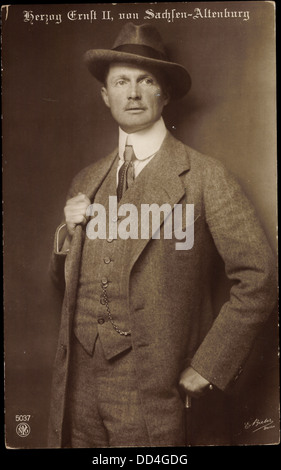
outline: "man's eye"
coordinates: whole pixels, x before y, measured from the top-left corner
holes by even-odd
[[[121,86],[125,85],[126,81],[125,83],[125,80],[121,79],[117,81],[116,84],[117,85]]]
[[[152,78],[148,77],[147,77],[143,79],[142,82],[143,84],[148,85],[152,85],[154,82]]]

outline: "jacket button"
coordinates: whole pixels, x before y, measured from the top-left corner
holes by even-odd
[[[100,324],[104,324],[105,321],[104,318],[98,318],[98,323]]]
[[[112,261],[111,260],[109,257],[105,257],[104,259],[104,263],[107,264],[108,264]]]

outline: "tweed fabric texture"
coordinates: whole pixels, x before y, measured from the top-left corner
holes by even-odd
[[[74,338],[73,345],[67,411],[67,418],[70,434],[70,447],[77,448],[145,446],[149,446],[150,442],[142,410],[137,384],[132,351],[128,349],[113,360],[109,361],[105,358],[102,345],[99,338],[96,343],[94,355],[90,356]]]
[[[168,133],[158,153],[139,175],[144,179],[143,185],[134,187],[134,199],[129,188],[124,195],[123,202],[132,202],[139,210],[141,204],[194,204],[195,215],[194,230],[194,245],[191,250],[175,251],[175,236],[171,239],[147,239],[128,240],[126,245],[127,263],[120,282],[128,297],[135,367],[144,416],[152,445],[178,445],[180,435],[183,431],[182,420],[184,410],[178,388],[179,375],[189,363],[204,377],[222,391],[230,389],[244,366],[257,333],[267,319],[276,303],[276,274],[272,252],[252,206],[245,196],[239,184],[220,162],[199,153],[178,141]],[[60,275],[64,274],[65,292],[57,354],[54,371],[50,424],[49,443],[51,447],[60,447],[62,440],[62,427],[68,375],[71,330],[75,307],[84,232],[81,226],[77,226],[72,241],[70,251],[67,255],[54,251],[51,263],[52,278],[60,286],[64,285]],[[110,169],[116,156],[116,150],[111,155],[84,169],[74,180],[68,196],[84,193],[92,200]],[[230,289],[225,302],[217,307],[215,301],[217,275],[215,262],[222,259],[225,264],[225,271],[230,283]],[[163,228],[163,218],[159,225],[160,233]]]

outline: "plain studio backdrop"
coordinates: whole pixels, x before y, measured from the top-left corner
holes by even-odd
[[[173,60],[185,65],[192,77],[192,90],[183,100],[172,103],[166,108],[164,117],[168,128],[176,137],[192,147],[221,161],[236,175],[246,193],[255,206],[272,248],[276,252],[276,150],[274,5],[268,2],[173,3],[162,4],[16,5],[2,10],[3,72],[3,148],[4,198],[5,381],[6,439],[8,447],[45,448],[52,370],[59,328],[61,299],[49,280],[48,267],[55,229],[62,220],[66,194],[72,179],[79,170],[111,152],[117,143],[117,127],[100,96],[101,85],[91,76],[82,60],[84,52],[92,48],[111,48],[120,28],[132,17],[137,25],[148,22],[158,28]],[[278,442],[278,405],[277,316],[275,311],[261,332],[250,356],[245,376],[241,378],[232,399],[234,404],[231,418],[232,444],[258,444]],[[205,17],[175,19],[169,22],[167,17],[144,19],[146,8],[161,13],[175,11],[193,13],[198,6]],[[31,434],[25,438],[16,435],[17,415],[30,415]],[[208,17],[208,9],[215,11],[249,11],[249,19]],[[24,11],[47,15],[61,14],[62,22],[48,21],[25,21]],[[71,9],[83,14],[95,10],[98,20],[69,20],[66,13]],[[256,419],[273,421],[272,428],[253,433],[249,426]],[[102,11],[109,11],[114,20],[101,19]],[[118,13],[127,13],[121,19]]]

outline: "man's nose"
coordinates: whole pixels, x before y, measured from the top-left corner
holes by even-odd
[[[130,85],[128,92],[128,99],[140,99],[141,97],[141,92],[139,84],[137,83],[132,82]]]

